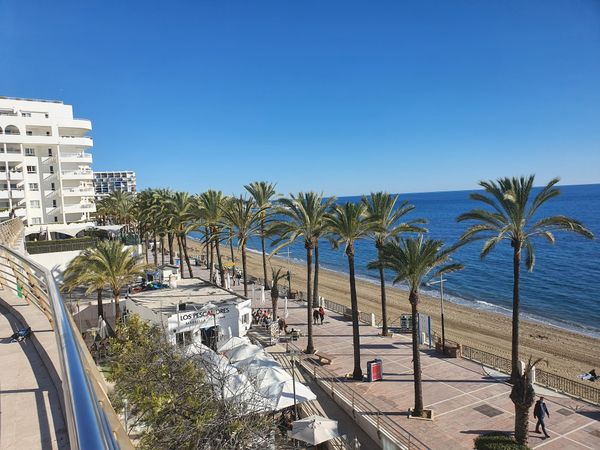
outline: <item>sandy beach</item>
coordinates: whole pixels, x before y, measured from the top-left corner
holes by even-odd
[[[545,359],[538,367],[574,380],[578,374],[586,372],[593,368],[600,369],[600,340],[561,329],[521,320],[521,359],[526,360],[531,356]],[[510,317],[445,302],[445,320],[446,338],[510,359],[511,321]],[[319,295],[325,298],[341,304],[350,305],[349,284],[347,275],[321,268],[319,274]],[[359,310],[374,313],[378,319],[381,315],[379,285],[363,280],[357,280]],[[392,286],[387,286],[388,316],[390,321],[396,320],[400,314],[408,313],[410,309],[406,292]],[[435,332],[440,332],[440,300],[422,295],[420,311],[431,316]],[[291,263],[290,268],[292,275],[292,288],[301,291],[306,291],[306,265]],[[262,259],[260,254],[249,251],[247,255],[248,273],[262,279]],[[203,246],[188,238],[190,255],[201,255]],[[288,267],[287,260],[274,256],[270,261],[273,267]],[[237,265],[241,266],[241,256],[236,248],[235,255]],[[221,252],[227,261],[231,260],[228,248]]]

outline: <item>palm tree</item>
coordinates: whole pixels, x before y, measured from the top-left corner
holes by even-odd
[[[220,250],[221,231],[223,215],[227,205],[227,199],[221,191],[209,190],[199,195],[198,200],[201,217],[202,221],[208,226],[210,233],[210,241],[215,247],[220,278],[221,286],[225,287],[225,275]]]
[[[367,208],[363,202],[357,203],[348,202],[343,205],[335,205],[332,209],[331,213],[326,216],[326,221],[331,233],[331,240],[336,248],[343,243],[348,260],[351,301],[354,356],[354,362],[353,379],[358,380],[363,380],[360,357],[360,339],[358,302],[356,289],[354,256],[355,258],[355,242],[368,236],[375,228],[375,223],[366,216]]]
[[[469,198],[483,203],[493,210],[474,209],[457,217],[458,222],[471,220],[477,222],[464,232],[460,242],[467,243],[478,240],[485,240],[480,256],[483,260],[501,241],[508,241],[513,249],[513,301],[512,324],[511,379],[513,385],[522,385],[523,378],[519,369],[520,285],[520,278],[522,251],[525,250],[525,265],[528,271],[533,271],[535,263],[535,255],[534,238],[542,237],[552,244],[555,242],[554,231],[569,231],[590,239],[595,237],[580,221],[562,215],[539,218],[539,210],[547,201],[561,194],[556,185],[560,178],[554,178],[534,196],[532,191],[535,176],[526,177],[501,178],[496,181],[483,181],[479,183],[484,189],[485,193],[472,193]],[[522,389],[521,395],[510,395],[515,407],[515,437],[518,443],[525,444],[527,440],[527,420],[530,403],[521,400],[527,393]],[[526,415],[522,412],[526,406]]]
[[[180,269],[183,277],[183,264],[184,258],[187,265],[190,278],[193,277],[192,269],[187,250],[187,241],[186,237],[188,232],[195,227],[191,213],[192,205],[191,199],[188,193],[184,192],[176,192],[170,202],[170,215],[169,219],[172,224],[178,244],[180,259]]]
[[[276,269],[271,267],[271,271],[272,275],[271,280],[272,280],[272,284],[270,292],[272,303],[272,315],[274,321],[277,317],[277,315],[279,292],[279,282],[286,278],[286,273],[281,267]]]
[[[418,328],[417,324],[420,298],[419,289],[427,277],[434,277],[444,273],[459,270],[463,268],[461,264],[449,262],[451,254],[456,250],[456,246],[443,249],[443,241],[438,240],[424,239],[423,234],[418,237],[405,239],[394,238],[384,245],[382,259],[369,264],[369,268],[382,264],[395,274],[394,283],[404,282],[408,284],[409,292],[409,299],[412,315],[412,344],[415,402],[412,414],[418,417],[423,417],[423,404],[422,381],[418,335]]]
[[[227,225],[233,229],[239,246],[241,248],[244,289],[244,296],[248,298],[248,290],[246,250],[246,246],[249,238],[258,234],[260,229],[260,220],[263,208],[257,208],[253,201],[245,199],[241,197],[232,199],[224,203],[222,207],[222,214],[223,220]]]
[[[97,295],[97,316],[104,316],[103,307],[103,302],[102,298],[103,290],[108,284],[106,272],[102,270],[98,270],[98,266],[89,265],[87,255],[92,249],[86,249],[72,260],[69,264],[64,273],[63,284],[61,288],[64,292],[72,293],[76,288],[83,286],[87,287],[85,293],[87,295],[95,291]]]
[[[405,223],[398,223],[400,219],[416,208],[406,201],[396,206],[399,196],[394,196],[385,192],[378,192],[376,193],[371,193],[369,197],[363,197],[362,201],[366,205],[367,213],[371,220],[377,224],[370,234],[371,239],[374,241],[377,251],[379,260],[381,259],[384,245],[390,239],[406,232],[415,232],[422,233],[428,231],[416,225],[425,223],[425,219],[414,219]],[[381,296],[382,320],[382,335],[386,336],[388,332],[387,312],[384,267],[380,264],[378,268],[380,278]]]
[[[95,247],[84,250],[68,267],[67,271],[73,274],[73,278],[79,279],[92,290],[97,290],[106,285],[111,289],[116,309],[116,321],[120,316],[119,300],[121,289],[143,273],[147,265],[139,262],[139,258],[133,256],[133,249],[126,247],[118,241],[102,241]],[[81,270],[81,275],[76,274]]]
[[[304,238],[304,246],[306,250],[307,276],[307,344],[306,353],[314,353],[312,321],[311,284],[312,254],[317,238],[321,234],[327,210],[335,200],[333,197],[326,200],[323,199],[323,195],[312,192],[300,193],[295,197],[292,193],[289,198],[279,199],[280,207],[277,211],[284,219],[273,224],[270,231],[280,237],[271,245],[281,244],[272,253],[276,253],[282,247],[290,244],[300,237]]]
[[[513,249],[513,298],[512,331],[511,380],[516,381],[520,374],[518,366],[519,356],[519,318],[520,302],[519,293],[522,252],[525,248],[525,264],[528,271],[532,271],[535,263],[534,238],[542,237],[552,244],[555,242],[554,231],[570,231],[591,239],[595,237],[580,221],[564,216],[539,217],[539,209],[547,202],[561,193],[555,185],[559,182],[559,178],[553,179],[533,197],[532,190],[535,176],[514,178],[502,178],[495,181],[482,181],[478,184],[484,188],[485,193],[472,193],[469,198],[483,203],[492,209],[491,211],[483,209],[474,209],[459,216],[456,221],[473,221],[477,222],[464,232],[460,242],[467,243],[478,240],[485,240],[480,256],[484,259],[501,241],[508,241]]]
[[[275,184],[263,181],[256,181],[244,186],[253,198],[255,203],[260,208],[264,208],[260,218],[260,233],[262,253],[264,283],[265,289],[269,289],[269,285],[267,273],[267,269],[265,245],[267,215],[271,206],[271,200],[276,195]]]

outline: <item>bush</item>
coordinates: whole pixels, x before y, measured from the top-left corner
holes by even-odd
[[[529,450],[528,446],[517,444],[513,437],[505,433],[499,432],[495,432],[483,435],[476,438],[474,443],[477,450]]]

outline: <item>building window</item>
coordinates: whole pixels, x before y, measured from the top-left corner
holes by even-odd
[[[36,172],[36,166],[27,166],[27,173],[30,174],[35,174]]]
[[[53,156],[52,150],[50,147],[48,150],[48,156],[51,157]]]
[[[35,156],[35,149],[31,148],[25,148],[25,156]]]
[[[40,225],[41,223],[41,218],[37,217],[33,217],[32,219],[31,217],[31,224],[34,225]]]
[[[39,191],[39,187],[38,183],[29,183],[29,190],[34,191]]]
[[[31,113],[22,113],[22,117],[31,117]]]
[[[51,190],[54,191],[55,191],[55,183],[51,183]]]
[[[184,346],[188,345],[192,343],[192,332],[190,331],[185,331],[187,332],[176,333],[176,342],[178,346]]]
[[[249,321],[250,315],[251,314],[247,313],[243,315],[242,314],[241,323],[244,324],[249,324]]]
[[[54,221],[55,223],[58,222],[58,217],[56,216],[54,216]]]
[[[49,170],[52,175],[54,173],[54,169],[52,165],[50,167],[49,165]]]
[[[57,207],[57,202],[56,200],[52,200],[52,205],[53,207]]]
[[[40,201],[38,200],[31,200],[30,203],[30,207],[33,208],[40,208]]]

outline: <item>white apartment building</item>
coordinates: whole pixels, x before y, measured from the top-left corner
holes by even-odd
[[[91,213],[95,212],[93,174],[91,169],[92,157],[88,150],[93,146],[92,138],[86,135],[92,128],[90,120],[73,118],[72,105],[66,105],[59,101],[34,100],[0,97],[0,220],[15,215],[23,218],[29,227],[35,227],[40,232],[64,229],[66,224],[88,222]]]
[[[113,192],[119,191],[123,192],[136,193],[136,174],[132,171],[94,171],[94,180],[95,194],[97,199],[100,199],[109,195]]]

